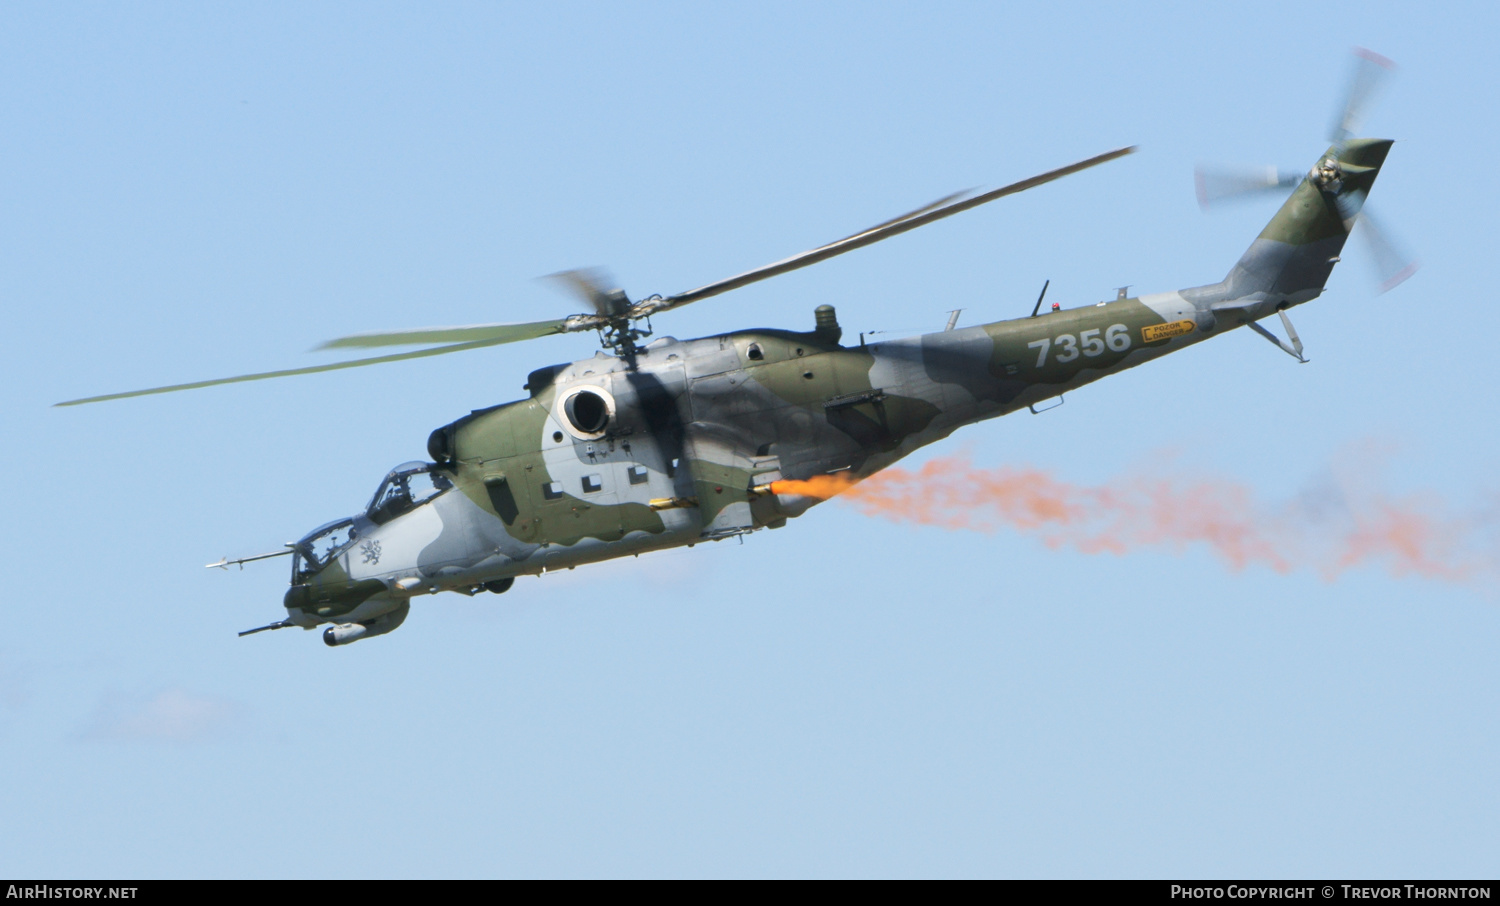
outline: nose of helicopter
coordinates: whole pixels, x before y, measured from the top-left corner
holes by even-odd
[[[387,586],[377,579],[351,580],[339,562],[335,560],[293,576],[293,582],[284,593],[283,602],[292,623],[307,627],[338,620],[354,611],[375,595],[387,590]]]
[[[375,592],[384,588],[380,582],[352,582],[345,568],[343,554],[358,540],[359,534],[351,517],[328,523],[311,532],[295,544],[290,584],[283,597],[283,604],[295,622],[310,621],[310,625],[329,620],[347,612]]]

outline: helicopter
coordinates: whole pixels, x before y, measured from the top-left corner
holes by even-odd
[[[957,193],[831,243],[691,291],[632,300],[598,271],[569,271],[554,277],[590,304],[591,311],[548,321],[416,329],[347,336],[323,345],[335,349],[424,346],[416,351],[71,400],[64,406],[413,359],[580,331],[596,331],[602,348],[591,358],[531,370],[524,399],[476,410],[430,432],[426,460],[401,464],[385,475],[364,511],[326,523],[278,551],[208,564],[220,568],[289,555],[292,575],[283,599],[286,618],[239,633],[324,626],[323,641],[331,647],[389,633],[403,624],[414,598],[448,591],[467,595],[508,592],[516,578],[783,527],[829,496],[808,489],[820,477],[853,484],[967,425],[1021,410],[1045,411],[1074,389],[1246,325],[1300,361],[1307,359],[1286,311],[1320,296],[1393,142],[1353,137],[1355,110],[1367,95],[1358,77],[1332,143],[1305,175],[1274,183],[1292,193],[1221,282],[1133,297],[1122,287],[1114,300],[1043,312],[1047,283],[1029,316],[959,329],[955,312],[943,331],[877,342],[846,343],[833,305],[817,305],[811,330],[749,329],[689,340],[653,336],[653,316],[809,265],[1131,154],[1136,147],[1119,148],[985,193]],[[1258,322],[1277,314],[1289,339],[1282,340]]]

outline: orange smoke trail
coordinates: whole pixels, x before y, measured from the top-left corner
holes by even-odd
[[[1337,493],[1333,515],[1297,502],[1272,510],[1256,502],[1248,487],[1223,479],[1126,476],[1098,487],[1079,486],[1035,468],[977,468],[964,456],[933,459],[917,470],[889,468],[860,483],[845,473],[772,483],[774,493],[806,495],[826,499],[837,495],[867,515],[943,528],[993,532],[1005,527],[1037,535],[1051,548],[1071,547],[1082,552],[1123,554],[1140,547],[1205,545],[1235,570],[1260,564],[1282,574],[1299,568],[1314,569],[1328,579],[1365,564],[1383,565],[1390,573],[1457,582],[1497,571],[1493,546],[1485,551],[1478,522],[1449,515],[1417,498],[1396,500],[1377,494]]]
[[[772,482],[770,486],[773,493],[779,494],[808,496],[826,500],[841,493],[856,483],[846,472],[827,475],[819,475],[806,480],[795,480],[785,479]]]

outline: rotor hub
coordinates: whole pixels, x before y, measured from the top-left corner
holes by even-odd
[[[1343,187],[1343,171],[1339,161],[1335,157],[1329,156],[1319,161],[1309,173],[1309,177],[1312,181],[1321,191],[1337,195]]]

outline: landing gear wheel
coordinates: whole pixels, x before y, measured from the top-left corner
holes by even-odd
[[[483,588],[491,593],[500,594],[509,590],[512,586],[514,582],[514,577],[489,581],[483,584]]]

